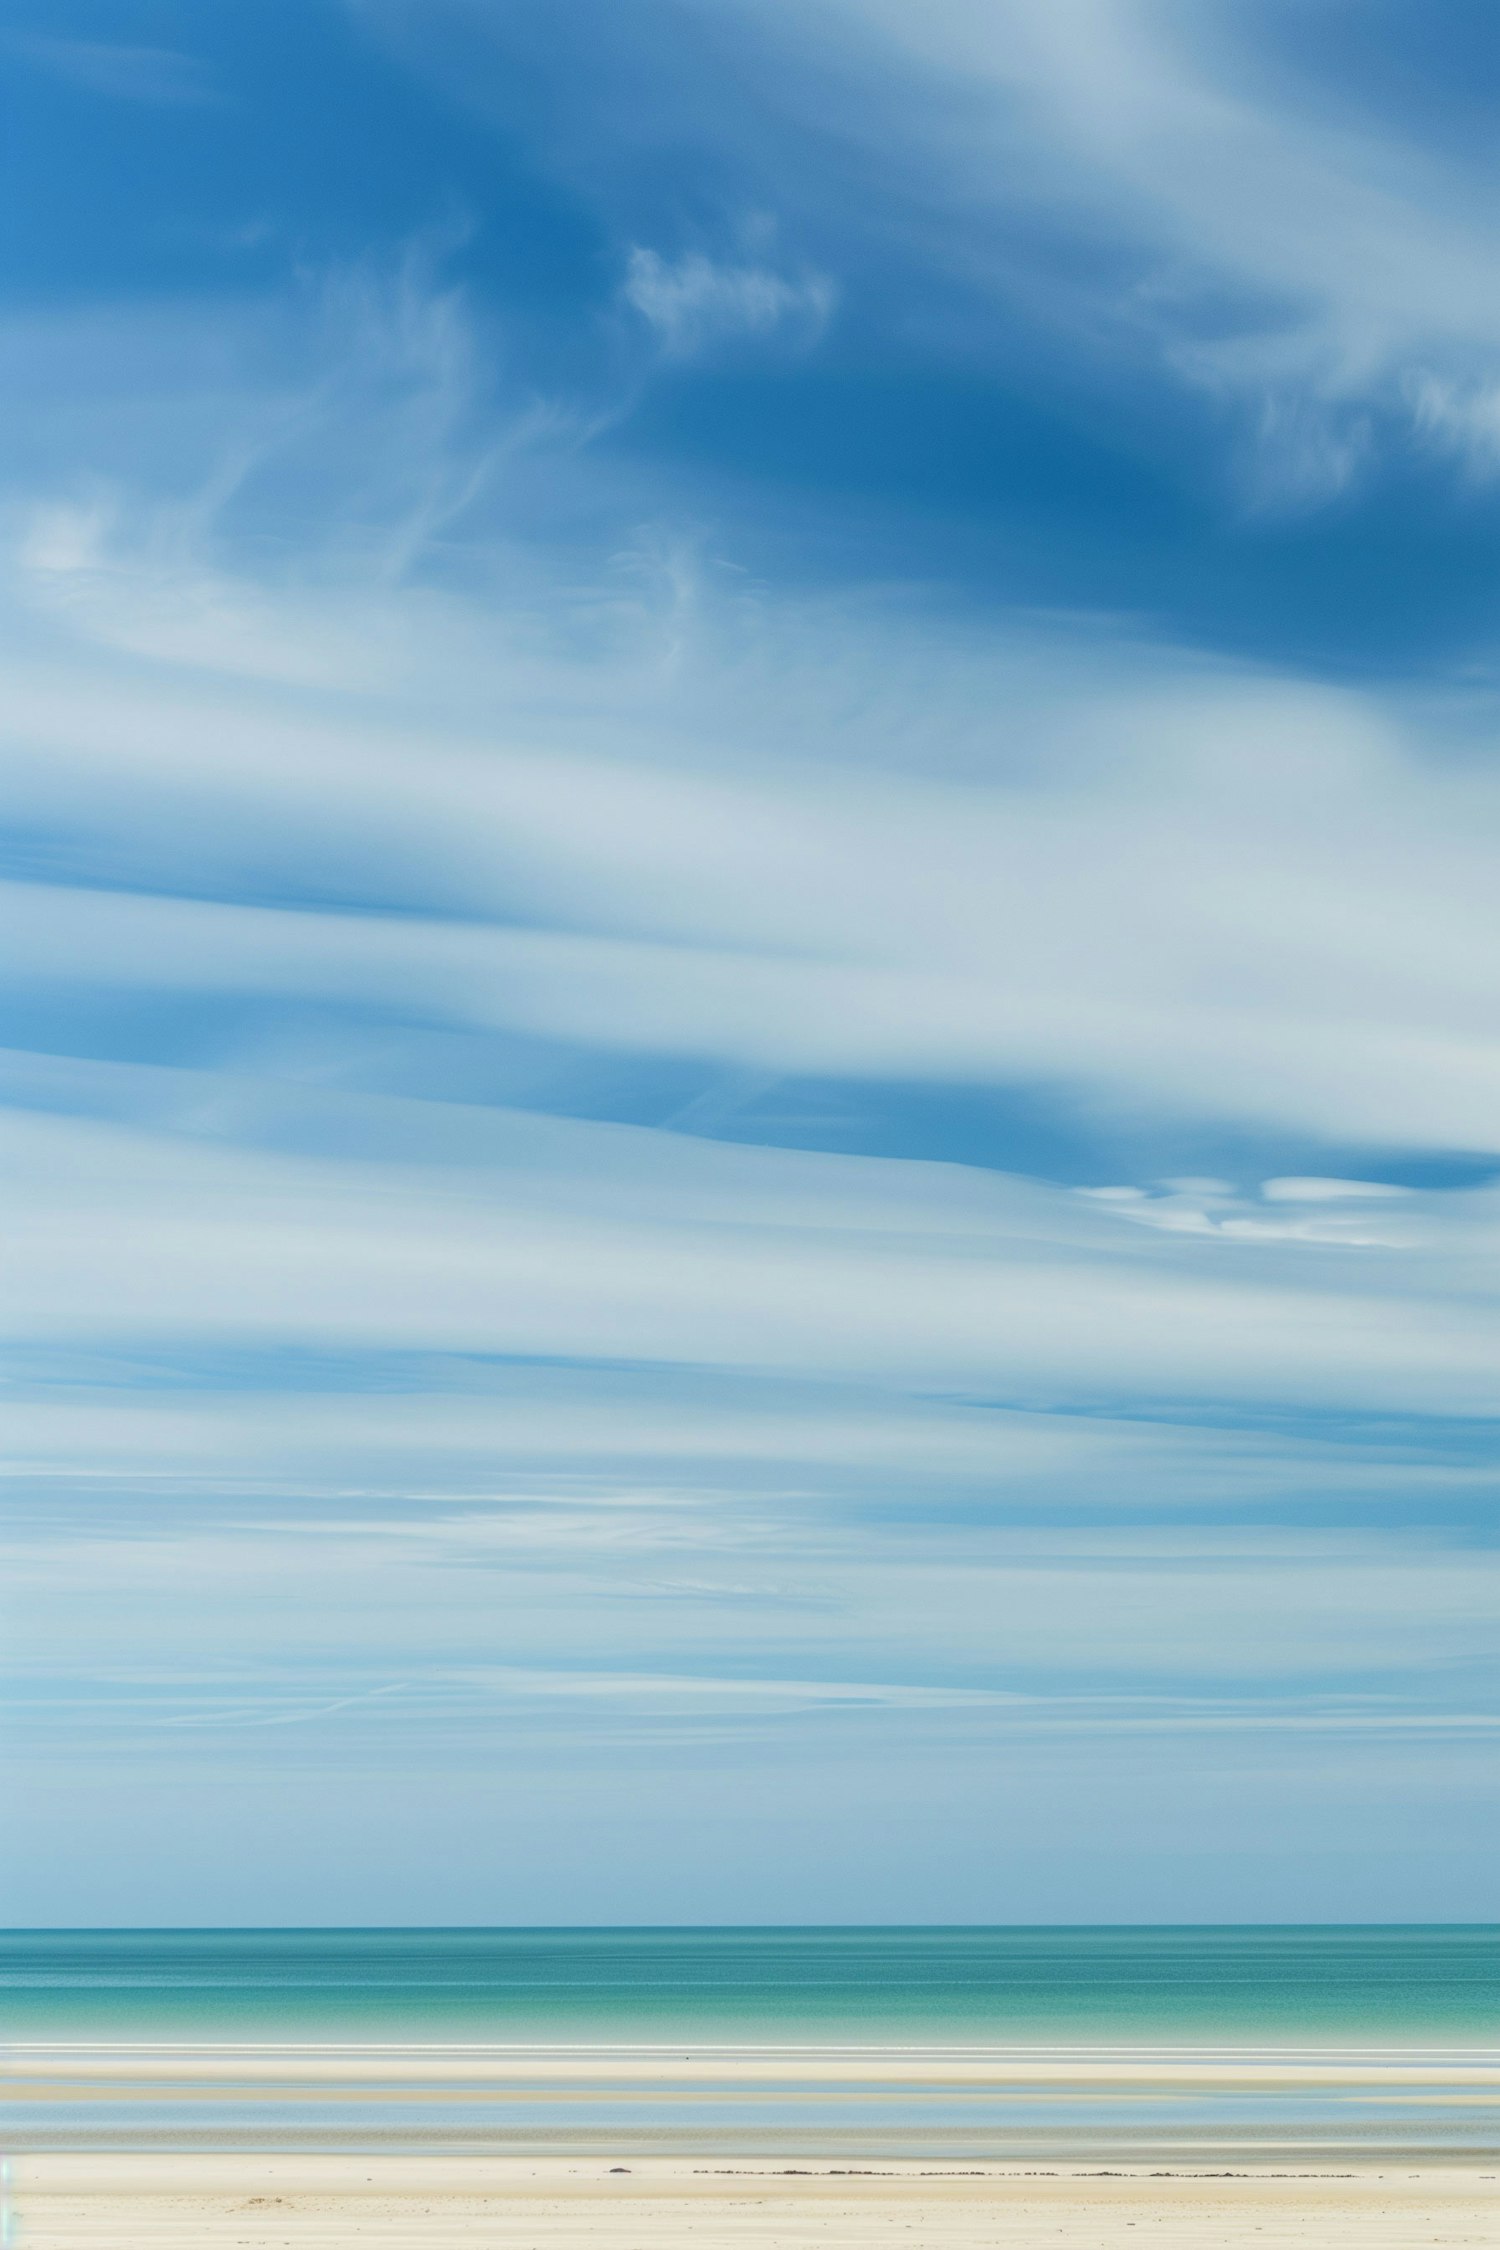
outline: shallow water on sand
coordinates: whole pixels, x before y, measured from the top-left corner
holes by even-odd
[[[8,2044],[6,2143],[11,2148],[395,2148],[547,2154],[633,2148],[661,2153],[873,2158],[1325,2161],[1391,2152],[1474,2158],[1494,2143],[1493,2078],[1483,2054],[1499,2016],[1500,1932],[1449,1927],[1422,1929],[27,1932],[0,1938],[0,2028]]]

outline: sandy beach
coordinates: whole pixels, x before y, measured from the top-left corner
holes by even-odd
[[[1500,2191],[1493,2176],[1458,2168],[1322,2170],[1293,2174],[1258,2168],[1232,2176],[979,2169],[960,2173],[893,2164],[859,2177],[831,2167],[794,2173],[776,2165],[720,2167],[645,2159],[620,2172],[600,2163],[537,2163],[500,2158],[36,2155],[11,2162],[8,2184],[8,2239],[26,2250],[157,2250],[163,2245],[236,2246],[236,2250],[459,2243],[558,2250],[608,2243],[610,2250],[703,2250],[703,2245],[754,2245],[756,2250],[899,2244],[910,2250],[978,2250],[991,2245],[1056,2245],[1061,2250],[1123,2250],[1146,2239],[1207,2250],[1265,2250],[1278,2242],[1322,2250],[1406,2250],[1406,2245],[1500,2245]]]

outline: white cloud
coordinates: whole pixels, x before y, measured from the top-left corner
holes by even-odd
[[[1326,1243],[1350,1248],[1398,1248],[1415,1245],[1421,1230],[1402,1223],[1400,1215],[1370,1213],[1370,1209],[1348,1207],[1401,1200],[1400,1191],[1366,1182],[1289,1178],[1262,1182],[1259,1197],[1243,1195],[1224,1182],[1192,1180],[1162,1182],[1155,1192],[1133,1187],[1086,1189],[1079,1192],[1126,1220],[1166,1232],[1216,1236],[1224,1240]],[[1287,1203],[1298,1205],[1295,1214],[1267,1207]]]
[[[1500,382],[1493,378],[1463,383],[1427,372],[1414,376],[1407,389],[1418,428],[1443,450],[1457,454],[1479,476],[1490,477],[1500,471]]]
[[[1473,692],[1412,704],[1152,648],[1117,629],[1019,619],[981,631],[879,595],[787,599],[679,555],[583,569],[576,551],[470,508],[493,475],[572,487],[579,422],[530,406],[488,421],[475,410],[483,352],[462,305],[411,257],[392,275],[352,275],[302,308],[315,332],[257,382],[247,331],[217,360],[181,307],[164,318],[162,366],[189,367],[218,416],[167,390],[146,483],[18,499],[0,625],[9,653],[5,746],[12,817],[48,838],[48,889],[14,889],[15,960],[36,983],[307,999],[753,1072],[1037,1084],[1085,1104],[1380,1147],[1494,1148],[1500,1073],[1491,1002],[1500,967],[1490,895],[1500,836],[1500,782],[1472,750],[1493,720]],[[41,386],[99,352],[71,319],[23,354]],[[425,574],[414,567],[463,518],[470,567]],[[218,432],[177,492],[178,431]],[[262,563],[266,510],[298,560],[283,572]],[[148,345],[132,346],[132,389],[152,387]],[[329,509],[305,499],[318,474],[332,478]],[[107,354],[96,422],[112,428]]]
[[[1023,287],[1033,315],[1050,291],[1054,315],[1113,349],[1147,338],[1185,381],[1249,403],[1260,454],[1251,485],[1259,497],[1317,501],[1347,485],[1372,451],[1365,406],[1438,424],[1481,463],[1494,460],[1493,415],[1488,404],[1500,334],[1490,279],[1498,246],[1486,190],[1444,146],[1421,147],[1373,119],[1360,123],[1266,52],[1271,30],[1251,8],[1219,5],[1185,10],[1160,0],[940,0],[916,9],[899,0],[828,0],[816,11],[759,0],[753,14],[779,38],[821,37],[821,60],[863,89],[866,147],[907,226],[927,224],[933,254],[987,290]],[[1077,281],[1018,279],[1015,230],[1033,227],[1113,246],[1132,262],[1096,293]],[[892,66],[885,92],[871,93],[867,66],[882,49]]]
[[[1181,1234],[1166,1258],[1145,1234],[1132,1254],[1111,1217],[1062,1192],[946,1168],[687,1143],[636,1129],[496,1116],[485,1168],[283,1156],[101,1125],[10,1115],[4,1131],[13,1185],[11,1335],[92,1344],[192,1336],[202,1345],[541,1354],[893,1381],[912,1388],[979,1388],[1008,1397],[1229,1399],[1486,1415],[1500,1320],[1486,1276],[1496,1222],[1492,1198],[1440,1199],[1409,1249],[1364,1248],[1351,1266],[1288,1227],[1237,1240],[1231,1265],[1213,1240]]]
[[[1354,1201],[1362,1202],[1399,1200],[1403,1191],[1388,1184],[1351,1179],[1289,1176],[1266,1180],[1261,1187],[1261,1194],[1267,1201],[1304,1203]]]
[[[1495,458],[1489,410],[1500,332],[1491,283],[1499,233],[1485,158],[1363,77],[1357,51],[1335,77],[1293,10],[1264,10],[1249,0],[931,0],[740,0],[732,9],[695,0],[687,42],[650,12],[638,53],[612,53],[569,74],[576,104],[558,102],[547,152],[618,227],[632,200],[634,136],[684,149],[701,182],[734,178],[742,195],[806,213],[814,240],[841,239],[840,265],[869,276],[905,335],[929,320],[970,363],[1001,335],[1008,365],[1020,334],[1109,371],[1145,360],[1239,411],[1246,495],[1256,506],[1307,506],[1337,495],[1378,460],[1394,434],[1409,445],[1424,385],[1474,403],[1472,435],[1452,434],[1480,467]],[[466,6],[441,11],[460,35],[446,47],[427,36],[427,11],[387,0],[360,15],[412,68],[434,71],[453,97],[499,115],[494,81],[507,64],[507,27]],[[935,270],[973,292],[967,305],[936,311],[921,278]],[[694,54],[686,74],[650,68],[654,35]],[[680,268],[687,295],[713,292],[707,260]],[[633,118],[616,147],[597,120]]]
[[[94,653],[12,671],[10,795],[19,816],[80,836],[81,866],[173,863],[172,889],[276,894],[292,857],[334,893],[384,897],[398,912],[345,915],[84,888],[10,891],[16,961],[37,979],[310,996],[759,1071],[1064,1085],[1084,1099],[1376,1145],[1493,1148],[1500,1068],[1489,999],[1500,970],[1489,897],[1500,834],[1500,785],[1478,761],[1454,759],[1380,698],[1119,653],[1078,687],[1069,644],[982,648],[852,613],[794,616],[769,601],[674,622],[675,660],[658,666],[647,608],[606,657],[510,659],[485,641],[483,612],[380,592],[342,602],[347,646],[368,632],[387,707],[329,711],[110,669],[96,643],[116,630],[79,608]],[[248,589],[286,679],[297,647],[338,673],[340,640],[314,603]],[[916,744],[962,745],[967,779],[924,776]],[[474,716],[487,700],[525,707],[525,718],[488,726]]]
[[[19,1615],[5,1651],[17,1721],[58,1720],[60,1704],[109,1704],[115,1725],[239,1723],[249,1706],[298,1719],[375,1697],[399,1700],[381,1725],[449,1723],[499,1707],[532,1724],[548,1703],[613,1703],[678,1722],[744,1711],[911,1711],[1096,1732],[1320,1726],[1353,1731],[1495,1727],[1472,1683],[1488,1654],[1494,1558],[1391,1534],[1114,1531],[1035,1532],[951,1524],[940,1542],[903,1526],[761,1516],[747,1541],[726,1509],[681,1524],[675,1549],[642,1541],[572,1537],[588,1506],[555,1502],[517,1523],[507,1510],[409,1511],[385,1518],[247,1523],[205,1510],[129,1527],[100,1507],[62,1536],[23,1532],[12,1541]],[[298,1595],[312,1582],[326,1590],[315,1608]],[[84,1661],[60,1654],[82,1632]]]
[[[1250,1522],[1284,1513],[1289,1495],[1313,1497],[1321,1509],[1404,1506],[1435,1520],[1488,1499],[1496,1481],[1483,1451],[1463,1454],[1417,1431],[1393,1446],[1383,1425],[1245,1426],[1235,1401],[1200,1418],[1157,1419],[1126,1401],[1119,1413],[1028,1410],[856,1381],[777,1380],[758,1367],[732,1377],[672,1367],[412,1360],[369,1364],[352,1390],[339,1363],[313,1363],[289,1390],[275,1368],[237,1389],[233,1362],[151,1338],[51,1356],[41,1375],[27,1349],[12,1352],[17,1395],[3,1409],[7,1472],[18,1524],[27,1507],[70,1524],[80,1509],[125,1507],[136,1535],[159,1539],[210,1499],[221,1519],[278,1533],[420,1539],[555,1562],[674,1565],[697,1553],[703,1576],[751,1573],[762,1596],[825,1607],[813,1563],[841,1540],[863,1541],[866,1529],[833,1531],[857,1494],[861,1519],[902,1527],[904,1569],[911,1562],[912,1523],[942,1516],[946,1549],[978,1509],[1043,1509],[1062,1526],[1065,1549],[1100,1512],[1192,1525],[1205,1504]]]
[[[779,333],[801,343],[814,339],[826,325],[836,300],[833,284],[824,276],[807,272],[793,279],[762,265],[715,262],[700,252],[689,252],[672,261],[647,247],[632,248],[621,297],[656,330],[665,351],[672,357],[690,357],[715,342],[740,337],[764,337]]]
[[[20,556],[39,604],[118,651],[179,665],[315,687],[341,685],[360,671],[374,683],[393,677],[390,659],[369,636],[369,616],[339,618],[337,599],[308,605],[312,613],[300,622],[293,606],[206,562],[200,553],[173,551],[173,542],[134,548],[111,508],[97,502],[87,505],[63,503],[39,508],[26,528]]]

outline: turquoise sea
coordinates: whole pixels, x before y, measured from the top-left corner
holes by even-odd
[[[33,1931],[0,1935],[0,2028],[7,2054],[6,2147],[399,2147],[483,2150],[755,2154],[815,2158],[1310,2160],[1389,2151],[1487,2160],[1495,2128],[1486,2052],[1500,2023],[1500,1930],[1447,1926],[1411,1928]]]

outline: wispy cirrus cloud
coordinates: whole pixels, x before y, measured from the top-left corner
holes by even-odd
[[[209,66],[192,55],[168,48],[14,31],[4,36],[2,50],[73,86],[114,100],[171,107],[211,103],[221,97]]]
[[[829,321],[837,296],[831,280],[817,273],[790,277],[763,264],[721,263],[693,250],[672,261],[653,249],[636,246],[630,254],[621,298],[658,333],[663,350],[673,358],[690,358],[717,343],[775,336],[802,345],[814,340]]]
[[[55,549],[28,586],[91,653],[86,667],[16,670],[13,800],[30,821],[74,834],[76,881],[55,844],[45,892],[12,891],[16,954],[35,978],[398,1007],[423,1020],[767,1073],[1065,1086],[1075,1099],[1384,1147],[1492,1149],[1497,1065],[1489,1028],[1490,872],[1500,799],[1488,770],[1429,745],[1399,702],[1092,646],[1093,684],[1075,692],[1068,638],[980,648],[940,628],[928,642],[856,611],[789,614],[770,601],[721,607],[704,586],[696,615],[597,589],[592,646],[567,647],[585,607],[574,585],[555,636],[522,646],[466,602],[349,587],[312,594],[180,565],[170,602],[150,569],[59,566]],[[381,690],[388,707],[357,726],[327,710],[255,709],[202,677],[203,668],[331,689]],[[934,721],[969,744],[964,777],[923,775],[890,743],[915,717],[925,669]],[[287,902],[287,824],[320,865],[317,910]],[[872,738],[838,706],[855,683],[891,682]],[[107,663],[118,648],[176,668],[169,693]],[[525,709],[525,740],[478,717],[488,696]],[[145,875],[172,836],[185,856],[164,896]],[[115,855],[116,881],[91,889],[85,875],[101,849]],[[831,715],[800,757],[785,754],[821,707]],[[338,892],[362,900],[358,917],[322,911]],[[193,755],[205,727],[220,746],[211,767]],[[426,719],[414,726],[403,707],[430,686]],[[1032,761],[1062,739],[1069,750],[1042,775]],[[620,756],[622,718],[641,748]],[[873,738],[884,772],[859,764]]]
[[[976,289],[1067,331],[1074,350],[1153,355],[1183,383],[1247,409],[1243,475],[1249,496],[1269,504],[1315,504],[1343,492],[1382,456],[1384,429],[1431,427],[1433,399],[1456,393],[1472,405],[1441,417],[1447,441],[1482,462],[1494,451],[1484,407],[1500,339],[1485,281],[1497,247],[1477,169],[1451,146],[1367,108],[1302,66],[1296,37],[1252,8],[1227,4],[1185,12],[1156,0],[1066,0],[1051,8],[945,0],[919,11],[883,0],[832,0],[812,12],[758,0],[747,19],[802,58],[814,53],[845,91],[839,125],[873,159],[869,193],[888,195],[893,222],[924,232],[933,257]]]
[[[821,272],[836,273],[851,333],[883,333],[887,373],[917,358],[962,380],[982,366],[999,386],[1049,401],[1093,399],[1074,432],[1086,445],[1100,408],[1215,509],[1271,529],[1411,476],[1440,486],[1454,466],[1486,477],[1495,452],[1488,409],[1500,340],[1487,279],[1498,249],[1486,155],[1469,122],[1475,74],[1462,57],[1483,47],[1483,12],[1464,2],[1443,37],[1410,52],[1399,20],[1351,23],[1345,38],[1326,16],[1223,0],[1188,12],[1163,0],[1068,0],[1054,8],[944,0],[918,11],[882,0],[748,0],[736,9],[642,7],[632,40],[604,43],[565,80],[539,73],[530,22],[457,0],[360,0],[359,21],[463,105],[514,124],[516,66],[546,92],[535,157],[586,203],[623,260],[662,223],[657,181],[642,146],[676,148],[699,224],[728,237],[745,209],[773,209]],[[716,296],[718,264],[652,254],[646,279],[665,322]],[[624,111],[641,129],[611,138],[599,120]],[[728,264],[777,276],[777,260],[749,254]],[[773,310],[762,284],[755,319]]]
[[[1405,1241],[1276,1227],[1233,1235],[1177,1231],[1165,1256],[1153,1230],[1119,1231],[1110,1210],[1030,1183],[859,1159],[693,1144],[632,1128],[493,1116],[487,1164],[395,1164],[333,1151],[296,1156],[231,1145],[236,1090],[207,1080],[162,1089],[205,1104],[202,1127],[185,1135],[36,1115],[7,1121],[8,1165],[24,1196],[11,1238],[20,1295],[11,1335],[85,1345],[190,1334],[231,1348],[410,1349],[771,1370],[1084,1403],[1142,1393],[1157,1399],[1485,1415],[1499,1314],[1483,1276],[1496,1221],[1493,1194],[1427,1198]],[[359,1104],[347,1122],[367,1142],[380,1112]],[[395,1120],[445,1140],[444,1120]],[[230,1297],[217,1287],[223,1271],[241,1277]]]

